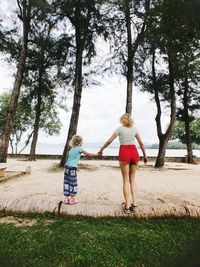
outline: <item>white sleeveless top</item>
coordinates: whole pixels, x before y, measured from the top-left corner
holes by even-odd
[[[122,145],[135,144],[135,136],[138,132],[136,128],[133,126],[129,128],[127,127],[122,126],[118,127],[115,131],[115,132],[119,137],[120,144]]]

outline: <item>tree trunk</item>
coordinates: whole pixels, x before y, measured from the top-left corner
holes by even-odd
[[[133,83],[133,68],[134,58],[140,44],[143,40],[144,39],[144,35],[147,23],[147,19],[149,11],[150,5],[150,0],[146,0],[144,8],[145,8],[145,15],[142,27],[135,40],[133,44],[132,41],[131,20],[131,18],[129,0],[124,0],[125,8],[126,27],[127,31],[127,47],[128,53],[127,58],[128,56],[127,63],[127,72],[126,76],[127,84],[126,108],[126,113],[132,114],[132,103]]]
[[[127,0],[125,0],[125,15],[126,19],[127,37],[127,44],[128,52],[127,69],[127,73],[126,77],[127,81],[127,86],[126,105],[126,113],[132,114],[132,97],[133,79],[133,63],[132,46],[132,42],[131,23],[130,12],[129,1]]]
[[[18,146],[17,148],[18,143],[16,141],[15,143],[15,155],[17,155],[18,151]]]
[[[35,155],[37,142],[38,138],[38,134],[40,125],[41,107],[42,100],[41,96],[41,92],[42,91],[38,90],[37,102],[36,109],[36,115],[34,125],[34,129],[33,138],[31,143],[31,147],[30,151],[29,160],[34,161],[32,160],[36,160]]]
[[[83,48],[84,46],[82,38],[81,40],[81,35],[78,27],[76,27],[76,61],[75,80],[75,89],[73,103],[72,112],[70,122],[67,139],[66,142],[63,152],[62,157],[60,162],[60,166],[63,167],[65,164],[65,162],[69,152],[69,142],[74,134],[76,134],[78,125],[79,114],[80,110],[81,103],[82,87],[82,64]]]
[[[164,166],[165,160],[166,148],[168,141],[165,136],[166,135],[161,135],[163,136],[159,138],[159,148],[158,155],[156,159],[155,167],[157,168],[162,167]]]
[[[162,114],[160,101],[158,88],[157,83],[156,73],[155,68],[155,61],[156,59],[155,54],[155,50],[156,49],[152,48],[152,73],[153,81],[154,95],[157,108],[157,114],[155,119],[156,121],[157,130],[157,134],[159,139],[159,148],[158,155],[156,160],[155,167],[164,166],[164,161],[165,157],[166,149],[165,150],[166,145],[164,136],[162,132],[161,121],[161,116]]]
[[[15,155],[19,154],[18,153],[18,145],[20,141],[22,136],[22,132],[20,131],[21,132],[15,131],[16,140],[14,141],[16,141],[15,144]]]
[[[161,111],[160,100],[155,97],[157,106],[157,114],[156,118],[157,130],[159,141],[159,150],[155,165],[156,168],[162,167],[164,166],[164,162],[167,144],[171,137],[173,133],[175,127],[176,115],[176,101],[174,83],[174,73],[172,57],[170,53],[168,53],[169,73],[170,96],[170,98],[171,104],[170,102],[171,110],[170,121],[166,131],[164,135],[162,132],[161,123]],[[156,78],[155,69],[155,52],[154,50],[153,63],[154,80]],[[157,98],[158,96],[158,90],[157,92]]]
[[[20,155],[26,147],[27,147],[34,132],[34,130],[33,130],[30,135],[29,135],[27,140],[26,141],[24,146],[19,152]]]
[[[189,121],[185,121],[185,127],[186,137],[187,153],[187,163],[192,164],[194,163],[193,155],[192,144],[190,132],[190,125]]]
[[[184,115],[185,133],[186,138],[187,154],[187,163],[192,164],[193,162],[194,164],[193,159],[192,142],[190,132],[190,119],[188,111],[188,90],[189,84],[188,86],[187,72],[185,75],[184,92],[183,100],[184,110]]]
[[[10,101],[8,106],[8,110],[7,114],[3,128],[3,130],[0,142],[0,162],[6,162],[7,160],[7,155],[9,143],[9,138],[11,131],[15,114],[16,112],[18,100],[24,72],[27,52],[28,34],[30,27],[30,6],[27,5],[27,1],[23,0],[22,8],[23,30],[23,36],[20,55],[17,70],[16,76],[13,89],[12,92]]]
[[[13,141],[10,137],[9,140],[11,148],[11,154],[15,154],[14,153]]]

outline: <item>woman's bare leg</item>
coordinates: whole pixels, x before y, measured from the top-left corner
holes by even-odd
[[[129,179],[131,192],[132,198],[132,203],[135,207],[137,204],[137,188],[135,176],[137,168],[138,168],[138,164],[135,165],[131,164],[130,163]]]
[[[125,202],[125,207],[128,208],[129,208],[129,189],[130,191],[129,184],[129,164],[121,162],[120,163],[120,167],[123,179],[123,191]]]

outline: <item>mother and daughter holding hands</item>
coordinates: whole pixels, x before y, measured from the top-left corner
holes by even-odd
[[[143,160],[145,164],[147,162],[147,158],[143,142],[137,130],[133,125],[133,120],[130,114],[126,113],[120,117],[121,126],[117,128],[109,139],[105,143],[101,148],[97,154],[90,153],[86,151],[82,148],[83,142],[83,138],[78,135],[74,135],[72,139],[70,144],[71,148],[65,165],[64,180],[64,197],[65,195],[64,203],[71,205],[78,203],[75,197],[77,193],[77,166],[82,153],[83,154],[89,157],[100,157],[102,154],[104,149],[110,145],[118,135],[120,143],[119,154],[119,163],[123,180],[123,189],[124,201],[122,204],[122,208],[125,213],[128,214],[132,211],[134,212],[137,211],[137,205],[136,201],[137,189],[135,178],[136,172],[140,158],[135,144],[137,139],[137,141],[143,153]],[[129,191],[131,194],[131,203],[129,197]]]

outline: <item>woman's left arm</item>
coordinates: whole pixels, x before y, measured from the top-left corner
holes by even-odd
[[[147,162],[147,158],[145,148],[141,138],[138,132],[135,136],[138,142],[143,154],[143,159],[145,164]]]
[[[105,143],[100,149],[98,153],[102,153],[105,148],[109,146],[118,135],[114,132],[112,135]]]

